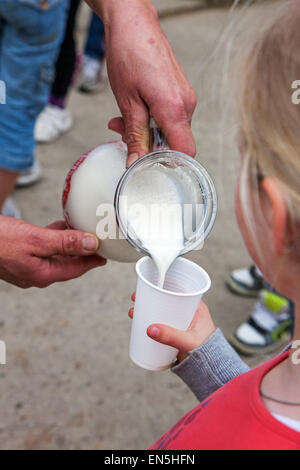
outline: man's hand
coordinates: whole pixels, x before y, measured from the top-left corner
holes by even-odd
[[[152,339],[156,341],[173,347],[179,350],[179,353],[177,357],[178,361],[180,362],[186,358],[189,352],[201,346],[214,332],[216,328],[210,315],[208,308],[202,300],[199,305],[192,321],[187,331],[182,331],[163,324],[154,324],[149,326],[147,330],[147,335]],[[129,311],[129,317],[133,319],[134,311],[132,307]],[[135,295],[134,293],[131,300],[135,301]]]
[[[0,278],[21,288],[38,287],[45,287],[57,281],[64,281],[78,277],[92,269],[106,264],[106,260],[96,255],[100,242],[96,236],[78,231],[66,230],[65,222],[57,222],[46,228],[40,227],[7,217],[0,216]]]
[[[129,148],[127,166],[150,150],[149,145],[149,117],[153,116],[158,126],[166,136],[171,149],[181,151],[193,156],[195,155],[195,144],[191,130],[191,120],[196,104],[196,96],[192,88],[176,58],[170,45],[159,24],[156,11],[150,0],[86,0],[89,4],[102,18],[105,24],[108,73],[111,85],[122,114],[122,118],[114,118],[109,125],[111,129],[121,133]]]

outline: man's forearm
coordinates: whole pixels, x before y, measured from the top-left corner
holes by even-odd
[[[92,8],[94,12],[100,16],[105,24],[108,24],[109,21],[114,14],[120,11],[120,8],[132,8],[134,9],[139,7],[142,3],[147,5],[151,8],[154,9],[153,3],[149,0],[85,0],[88,5]]]
[[[106,57],[109,81],[122,115],[110,122],[110,128],[121,134],[128,147],[128,154],[127,165],[131,164],[138,158],[151,151],[149,144],[149,118],[151,114],[162,130],[167,136],[170,148],[193,156],[196,152],[195,143],[191,129],[191,122],[197,99],[195,94],[166,37],[159,23],[157,11],[150,0],[86,0],[87,3],[103,21],[105,26]]]

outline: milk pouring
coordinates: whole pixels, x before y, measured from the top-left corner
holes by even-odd
[[[132,178],[123,195],[124,202],[127,206],[128,222],[142,242],[144,247],[148,250],[158,270],[158,287],[163,288],[165,276],[169,268],[173,262],[179,255],[184,248],[184,244],[183,207],[181,194],[175,180],[171,178],[166,169],[161,165],[153,168],[149,168]],[[122,212],[122,200],[120,208]]]

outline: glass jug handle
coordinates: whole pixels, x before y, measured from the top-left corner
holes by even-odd
[[[151,117],[149,126],[150,126],[153,142],[153,151],[162,150],[168,150],[169,148],[166,137],[165,136],[162,131],[158,128],[156,123],[153,117]]]

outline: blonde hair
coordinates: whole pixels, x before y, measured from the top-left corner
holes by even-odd
[[[244,213],[247,213],[245,187],[246,172],[248,181],[251,180],[251,184],[259,185],[259,176],[269,176],[275,178],[283,190],[289,209],[290,219],[294,222],[300,222],[300,105],[293,104],[292,96],[295,91],[292,87],[292,83],[296,80],[300,80],[300,7],[294,2],[290,2],[288,6],[280,16],[261,36],[257,41],[243,64],[239,96],[239,104],[241,128],[246,148],[245,162],[241,184],[241,199]]]

